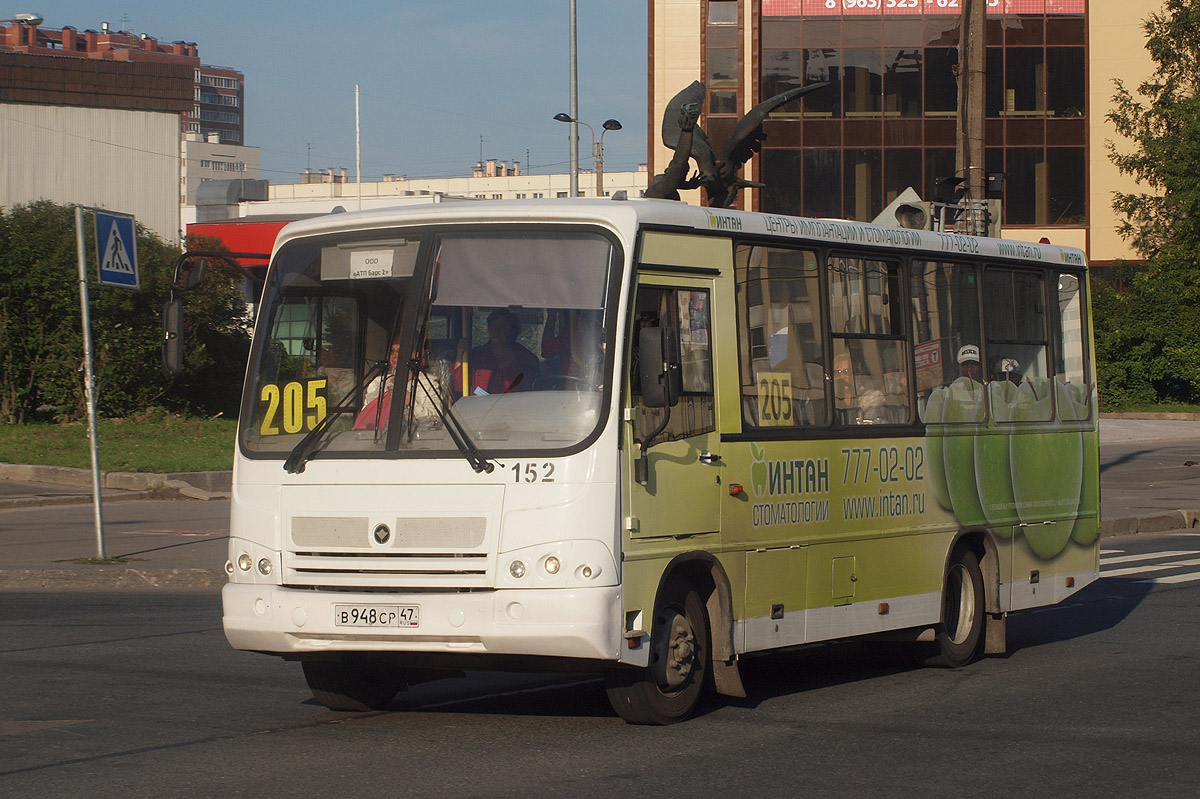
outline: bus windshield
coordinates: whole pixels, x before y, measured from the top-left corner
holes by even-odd
[[[579,446],[598,427],[611,381],[612,327],[610,307],[616,248],[610,239],[594,231],[518,230],[488,233],[399,231],[342,234],[292,242],[280,250],[273,264],[258,321],[242,416],[241,445],[248,457],[282,458],[303,449],[302,462],[313,458],[466,454],[461,438],[484,453],[565,451]]]

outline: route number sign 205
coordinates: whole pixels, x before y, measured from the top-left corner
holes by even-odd
[[[280,384],[272,383],[263,385],[260,395],[260,401],[266,404],[259,430],[260,435],[269,436],[298,433],[305,429],[312,430],[327,414],[327,401],[324,393],[327,383],[326,377],[302,381],[293,381]]]

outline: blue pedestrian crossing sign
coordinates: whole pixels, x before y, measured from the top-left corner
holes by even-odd
[[[139,288],[134,217],[96,211],[95,215],[97,252],[99,261],[100,284],[135,289]]]

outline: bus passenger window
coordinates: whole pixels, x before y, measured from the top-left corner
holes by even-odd
[[[912,405],[908,377],[911,360],[904,332],[903,291],[899,264],[881,260],[835,255],[829,259],[830,312],[834,355],[833,392],[837,423],[844,425],[904,424],[912,422]]]
[[[1044,278],[1042,274],[1005,268],[989,267],[985,272],[983,288],[987,367],[986,376],[991,383],[1014,383],[1018,389],[1002,392],[998,389],[990,389],[987,395],[990,401],[1007,403],[1012,407],[992,409],[991,415],[1000,419],[1010,418],[1015,421],[1049,421],[1053,414],[1053,387],[1048,368],[1048,353],[1049,349]]]
[[[774,428],[825,426],[829,419],[825,385],[825,361],[821,323],[818,263],[816,254],[812,251],[742,245],[736,249],[735,258],[742,410],[744,424],[749,427]]]

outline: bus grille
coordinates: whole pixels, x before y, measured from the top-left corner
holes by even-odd
[[[391,525],[372,525],[367,517],[292,517],[288,545],[284,553],[284,584],[291,586],[422,588],[484,588],[493,586],[492,559],[487,547],[487,519],[483,517],[422,517],[396,518]]]

